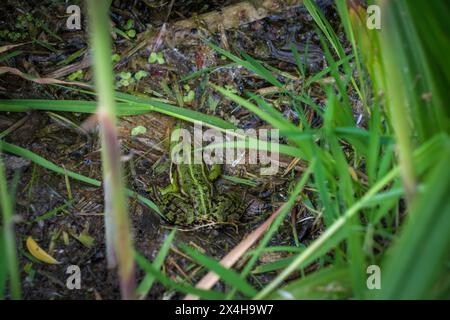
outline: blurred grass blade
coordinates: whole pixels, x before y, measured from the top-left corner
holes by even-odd
[[[250,297],[254,296],[258,292],[236,273],[231,269],[226,268],[218,262],[211,258],[188,246],[181,243],[180,245],[181,249],[197,262],[204,266],[218,275],[222,281],[232,286],[236,289],[240,291],[247,296]]]
[[[324,268],[302,278],[293,281],[287,285],[282,287],[272,294],[267,297],[269,299],[307,300],[342,299],[349,299],[352,295],[350,276],[349,270],[344,267],[334,266],[330,267]],[[324,288],[328,288],[325,291]]]
[[[450,173],[448,166],[450,159],[450,140],[446,146],[446,150],[439,162],[433,169],[429,178],[425,183],[425,190],[411,206],[413,207],[407,218],[401,234],[387,254],[382,267],[382,288],[375,297],[381,299],[403,299],[448,298],[448,288],[442,288],[441,284],[447,282],[448,287],[448,278],[450,255],[450,203],[448,199],[448,192],[450,188]]]
[[[6,252],[5,245],[3,228],[0,228],[0,246],[1,250],[0,263],[0,300],[4,300],[5,299],[6,291],[6,287],[8,275],[8,268],[7,266],[8,260],[6,257]]]
[[[165,286],[187,294],[193,294],[202,298],[207,299],[224,299],[224,294],[211,290],[206,290],[198,289],[189,285],[177,283],[161,272],[151,263],[143,256],[136,252],[135,257],[138,264],[147,274],[151,274],[154,278]]]
[[[164,242],[157,255],[153,263],[153,265],[156,270],[160,270],[168,253],[171,246],[176,232],[175,228],[167,237]],[[139,285],[136,290],[139,299],[143,299],[147,296],[151,289],[155,281],[155,277],[151,273],[147,273],[146,275]]]
[[[398,166],[389,171],[383,178],[378,181],[357,201],[341,216],[331,225],[327,228],[323,234],[313,242],[286,268],[270,283],[262,290],[258,294],[255,298],[260,299],[264,298],[280,285],[294,270],[305,266],[313,258],[317,258],[325,254],[337,245],[343,239],[347,236],[344,232],[347,223],[375,196],[389,183],[398,176],[400,169]],[[441,137],[435,137],[437,138],[424,145],[415,152],[416,161],[420,161],[422,157],[426,157],[430,147],[438,146],[442,148],[446,144],[446,140]]]
[[[339,59],[345,59],[345,51],[338,37],[328,21],[315,1],[305,0],[304,3],[309,13],[310,13],[317,25],[333,48]],[[362,93],[353,76],[353,71],[348,63],[344,63],[344,70],[352,84],[360,99],[364,104],[365,98]],[[322,41],[323,46],[326,51],[328,51],[328,48],[324,41]],[[343,95],[343,97],[347,97],[347,95]],[[327,56],[327,62],[329,59]],[[336,78],[337,82],[339,80]]]
[[[18,264],[16,244],[14,233],[13,208],[12,200],[8,191],[8,187],[6,178],[5,167],[2,159],[0,157],[0,206],[2,213],[2,231],[1,233],[2,241],[0,241],[1,247],[0,260],[2,260],[1,265],[5,262],[4,267],[0,267],[5,270],[9,278],[11,298],[14,299],[21,299],[21,285],[19,273],[19,266]],[[0,144],[0,153],[2,149]]]
[[[122,299],[132,299],[135,291],[135,276],[132,239],[123,179],[120,152],[117,135],[115,98],[114,98],[112,65],[111,61],[112,49],[110,32],[109,5],[102,1],[88,1],[91,44],[93,51],[93,59],[95,83],[98,99],[98,109],[97,113],[101,129],[102,160],[105,216],[104,217],[105,225],[107,260],[110,268],[118,267]]]

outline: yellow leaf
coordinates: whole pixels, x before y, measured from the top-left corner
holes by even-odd
[[[48,264],[61,264],[58,261],[41,248],[31,236],[29,236],[26,241],[26,245],[29,251],[33,256],[39,260]]]

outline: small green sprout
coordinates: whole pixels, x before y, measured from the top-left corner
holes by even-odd
[[[184,91],[188,93],[184,96],[183,97],[183,102],[188,104],[192,102],[194,100],[195,96],[195,91],[191,90],[190,86],[187,84],[186,83],[183,87]]]
[[[183,98],[183,102],[188,104],[192,102],[195,98],[195,92],[193,90],[189,90],[187,96],[186,94]]]
[[[210,95],[208,98],[208,105],[211,111],[214,112],[215,112],[219,103],[219,99],[215,99],[214,97]]]
[[[157,52],[159,53],[153,52],[152,52],[149,57],[148,60],[149,63],[152,64],[156,62],[159,64],[164,64],[165,62],[164,57],[162,52]]]
[[[11,24],[12,30],[0,30],[0,39],[14,42],[26,39],[27,38],[34,38],[37,36],[37,32],[42,28],[46,33],[52,35],[45,20],[36,18],[31,15],[32,14],[26,13],[28,14],[22,14],[18,16],[14,25]]]
[[[143,126],[138,126],[134,127],[131,131],[131,135],[134,136],[145,134],[147,131],[147,129]]]
[[[132,29],[131,30],[127,30],[126,33],[130,38],[134,38],[136,35],[136,30]]]
[[[240,125],[239,124],[239,119],[238,119],[233,115],[227,120],[236,126]]]
[[[116,53],[112,55],[112,61],[115,62],[119,62],[121,58],[119,54]]]
[[[146,71],[142,70],[138,71],[136,74],[135,72],[134,78],[138,81],[142,79],[143,78],[148,76],[148,73]]]
[[[70,74],[67,78],[70,82],[71,81],[77,80],[83,78],[83,70],[78,70],[74,72]]]
[[[129,19],[124,27],[125,30],[128,37],[133,38],[136,36],[136,31],[137,30],[133,29],[135,24],[134,21],[135,20]]]
[[[236,94],[238,93],[236,89],[231,85],[228,84],[224,86],[225,88],[226,89],[232,93]]]
[[[117,85],[119,86],[117,87],[125,87],[130,85],[133,81],[131,72],[120,72],[119,75],[120,79]]]
[[[83,230],[79,235],[73,234],[71,235],[75,238],[82,244],[86,247],[89,248],[91,248],[94,244],[95,240],[93,237],[88,234],[86,230]]]
[[[121,79],[124,79],[129,80],[131,77],[131,72],[121,72],[119,75]]]
[[[125,26],[125,30],[129,30],[133,28],[134,26],[134,20],[130,19],[128,19],[126,24]]]

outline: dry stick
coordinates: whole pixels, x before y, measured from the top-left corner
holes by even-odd
[[[30,43],[31,42],[23,42],[25,43],[14,44],[1,46],[0,49],[0,53],[2,53],[10,50],[17,47]]]
[[[270,216],[267,220],[251,233],[233,249],[220,261],[220,264],[226,268],[231,268],[250,247],[252,247],[267,230],[270,226],[273,221],[279,214],[283,210],[284,204]],[[212,288],[221,278],[214,272],[210,271],[197,283],[196,288],[203,289],[207,290]],[[194,295],[187,295],[184,300],[196,300],[199,298]]]
[[[91,86],[87,84],[81,82],[65,81],[47,77],[33,77],[20,71],[19,69],[10,67],[0,67],[0,75],[6,73],[10,73],[18,76],[27,80],[32,81],[39,84],[53,84],[70,85],[74,85],[85,88],[90,89],[91,89]]]

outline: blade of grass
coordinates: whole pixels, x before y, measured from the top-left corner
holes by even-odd
[[[337,299],[347,299],[351,297],[352,292],[350,284],[350,273],[348,269],[344,267],[335,266],[322,269],[298,280],[293,281],[289,284],[279,289],[273,294],[268,297],[268,299],[284,299],[307,300],[314,299],[314,300]],[[327,291],[323,289],[327,287]]]
[[[383,273],[381,290],[373,297],[381,299],[424,299],[428,297],[437,298],[443,298],[449,292],[435,290],[437,284],[448,275],[448,266],[450,247],[450,204],[448,200],[448,190],[450,190],[450,174],[447,166],[450,160],[450,149],[447,145],[447,151],[443,153],[439,162],[435,167],[425,184],[426,191],[418,197],[412,205],[412,209],[403,228],[403,232],[397,240],[394,246],[390,249],[382,266]],[[429,233],[432,228],[433,232]]]
[[[304,0],[304,4],[310,14],[320,29],[324,34],[338,56],[341,58],[344,56],[344,51],[333,29],[315,2],[310,0]]]
[[[258,75],[273,85],[283,89],[283,86],[276,78],[272,73],[265,68],[258,62],[256,60],[245,54],[242,55],[248,60],[244,60],[221,48],[217,46],[209,42],[206,44],[224,56],[238,64],[244,67]]]
[[[184,244],[180,243],[179,245],[181,249],[197,262],[218,275],[222,281],[232,286],[237,290],[241,292],[245,295],[250,297],[255,295],[257,292],[253,287],[244,280],[236,273],[231,269],[226,268],[219,263],[215,260]]]
[[[19,273],[19,267],[17,257],[15,236],[14,235],[13,206],[11,198],[7,189],[8,188],[7,183],[4,163],[0,157],[0,198],[2,213],[2,222],[3,226],[2,231],[3,244],[2,251],[2,255],[1,260],[5,259],[6,261],[5,265],[9,278],[11,297],[13,299],[21,299],[21,285]],[[1,145],[0,150],[2,150]]]
[[[341,0],[336,1],[336,6],[348,38],[352,44],[351,48],[352,48],[354,59],[355,57],[355,62],[357,73],[359,80],[359,88],[361,88],[361,93],[360,97],[363,98],[362,102],[367,110],[366,92],[364,83],[365,83],[364,79],[364,75],[359,53],[358,52],[358,46],[357,46],[355,33],[352,26],[345,1]]]
[[[172,280],[157,269],[143,256],[136,252],[135,255],[136,260],[140,268],[141,268],[146,272],[154,276],[156,280],[163,284],[164,286],[169,287],[181,292],[188,294],[193,294],[200,297],[204,299],[215,299],[217,300],[225,298],[223,294],[212,290],[206,290],[198,289],[188,285],[178,283]]]
[[[278,229],[284,219],[296,201],[298,196],[308,181],[316,163],[314,159],[310,164],[308,168],[296,184],[286,203],[285,203],[281,209],[281,211],[270,226],[264,236],[261,240],[257,248],[254,252],[252,256],[245,266],[241,273],[241,278],[245,279],[244,278],[248,275],[259,258],[264,249],[266,248],[270,240]],[[232,290],[227,297],[230,298],[234,296],[236,290]]]
[[[108,266],[111,268],[118,267],[122,299],[133,299],[135,288],[135,276],[132,239],[126,201],[120,156],[120,149],[118,143],[116,123],[116,111],[113,86],[113,76],[111,59],[112,47],[110,34],[109,7],[107,3],[99,1],[88,1],[91,45],[93,49],[94,78],[98,97],[98,117],[101,128],[102,161],[104,197],[105,206],[104,215]]]
[[[304,4],[316,23],[327,39],[332,46],[337,55],[339,59],[343,59],[345,56],[345,51],[336,34],[328,21],[325,17],[321,10],[315,2],[310,0],[305,0]],[[345,63],[344,66],[345,73],[348,75],[351,82],[361,101],[365,102],[365,97],[364,97],[353,76],[351,66],[347,63]],[[328,51],[328,47],[326,45],[324,41],[322,41],[324,49]],[[329,58],[326,60],[329,61]]]
[[[64,168],[60,167],[55,164],[36,154],[31,151],[9,143],[4,141],[0,141],[0,148],[4,151],[9,152],[22,157],[30,160],[43,167],[62,175],[65,175],[65,172]],[[101,186],[101,182],[91,178],[89,178],[71,171],[67,169],[67,175],[72,178],[98,187]]]
[[[128,94],[116,93],[116,99],[123,102],[116,105],[116,112],[118,116],[136,115],[143,114],[150,112],[157,112],[183,120],[190,122],[201,121],[210,126],[225,129],[232,129],[236,127],[228,122],[217,117],[206,115],[202,113],[188,109],[178,107],[150,99],[145,99],[133,96]],[[95,101],[61,100],[19,99],[17,100],[0,100],[0,111],[19,112],[26,112],[30,110],[40,110],[70,112],[91,113],[96,113],[96,105]]]
[[[153,263],[153,265],[156,270],[160,270],[168,253],[171,246],[176,232],[175,228],[167,237],[164,242],[159,251]],[[143,300],[147,296],[151,289],[156,279],[153,274],[147,273],[146,275],[139,285],[136,290],[138,298]]]
[[[70,205],[71,205],[73,201],[68,201],[62,205],[55,208],[46,213],[41,215],[30,221],[27,221],[27,224],[30,224],[50,218],[56,215],[61,212],[65,209]]]
[[[333,248],[336,244],[344,238],[343,230],[350,219],[356,215],[370,200],[399,174],[400,168],[397,166],[392,169],[382,178],[378,181],[357,201],[341,216],[330,226],[326,229],[324,233],[306,248],[305,251],[298,255],[294,261],[286,268],[270,283],[257,294],[253,299],[260,299],[264,298],[279,286],[290,274],[301,266],[305,266],[305,262],[313,256],[317,257],[326,253]],[[441,146],[446,141],[441,137],[437,137],[426,144],[420,147],[415,153],[416,162],[426,155],[430,148],[437,146]]]
[[[348,208],[352,206],[354,202],[354,190],[352,180],[350,176],[348,163],[345,155],[336,137],[333,132],[334,127],[337,122],[336,115],[337,111],[334,96],[331,92],[327,95],[329,97],[325,114],[324,124],[326,136],[329,145],[334,159],[336,159],[336,164],[335,169],[337,172],[339,184],[338,195],[342,200],[342,206]],[[351,276],[354,294],[357,299],[362,299],[366,288],[364,279],[366,278],[364,256],[361,235],[353,231],[361,228],[359,217],[355,215],[347,225],[348,234],[347,238],[349,262],[351,271]]]
[[[57,173],[62,175],[66,174],[64,168],[60,167],[55,164],[36,154],[28,150],[12,144],[8,143],[4,141],[0,141],[0,150],[2,147],[3,150],[14,154],[30,160],[38,165]],[[76,180],[98,187],[102,185],[101,181],[87,177],[69,170],[66,170],[68,176]],[[140,201],[148,206],[164,218],[164,217],[156,204],[150,200],[142,196],[137,194],[131,190],[125,189],[126,194],[131,197],[136,197]]]
[[[4,228],[0,229],[0,246],[1,250],[0,263],[0,300],[4,300],[5,299],[6,291],[6,286],[8,274],[7,260],[5,246],[5,242],[3,233],[3,229]]]

